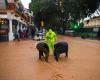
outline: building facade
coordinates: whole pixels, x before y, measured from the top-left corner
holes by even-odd
[[[85,21],[84,22],[84,27],[87,28],[100,27],[100,16],[96,17],[93,17],[92,19]]]
[[[17,29],[18,32],[18,30],[23,28],[23,26],[27,27],[31,24],[30,20],[31,16],[27,13],[24,12],[26,11],[20,0],[0,0],[0,40],[6,40],[10,41],[14,40],[14,36],[15,38],[14,33]]]

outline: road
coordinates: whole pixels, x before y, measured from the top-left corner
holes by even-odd
[[[58,36],[58,41],[67,41],[69,45],[69,58],[65,58],[63,54],[60,57],[59,63],[55,61],[53,56],[50,56],[49,59],[49,63],[47,63],[44,61],[40,61],[38,58],[38,52],[35,46],[40,41],[28,40],[23,40],[19,42],[18,41],[8,42],[0,42],[0,80],[100,80],[100,41],[84,39],[71,37],[62,36]]]

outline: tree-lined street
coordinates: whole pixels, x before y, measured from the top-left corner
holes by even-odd
[[[0,0],[0,80],[100,80],[100,0]],[[58,52],[67,52],[67,48],[68,50],[68,58],[65,57],[65,54],[60,54],[60,57],[58,63],[57,61],[59,56]],[[55,47],[55,42],[59,42],[61,41],[63,42],[58,45],[57,43]],[[36,47],[37,43],[41,42],[42,41],[46,43],[41,43],[37,46],[37,50]],[[43,57],[42,51],[44,51],[46,55]],[[54,50],[56,60],[54,59],[53,50]],[[43,59],[46,56],[45,60],[40,60],[42,55]],[[48,58],[48,53],[50,54],[49,57],[49,61]],[[40,53],[38,51],[39,49]],[[67,45],[68,42],[68,47]]]

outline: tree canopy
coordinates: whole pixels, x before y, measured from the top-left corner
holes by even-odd
[[[83,19],[88,16],[89,16],[94,13],[97,8],[98,8],[100,3],[99,4],[99,0],[31,0],[30,9],[33,11],[34,15],[35,19],[34,17],[35,22],[40,22],[42,19],[45,23],[45,25],[49,25],[60,26],[64,26],[64,22],[65,23],[69,22],[67,21],[71,19],[74,20],[78,20]]]

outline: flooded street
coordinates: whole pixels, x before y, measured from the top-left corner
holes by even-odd
[[[36,47],[35,47],[38,42],[39,41],[30,40],[26,40],[18,42],[19,41],[11,42],[0,42],[0,80],[100,80],[100,41],[83,39],[79,38],[68,37],[64,36],[58,36],[58,41],[67,41],[69,46],[69,50],[68,55],[69,53],[69,58],[65,58],[63,54],[60,57],[59,62],[57,62],[55,61],[53,56],[50,56],[49,59],[49,63],[44,62],[46,61],[41,61],[38,59],[38,55],[39,55],[37,50]]]

